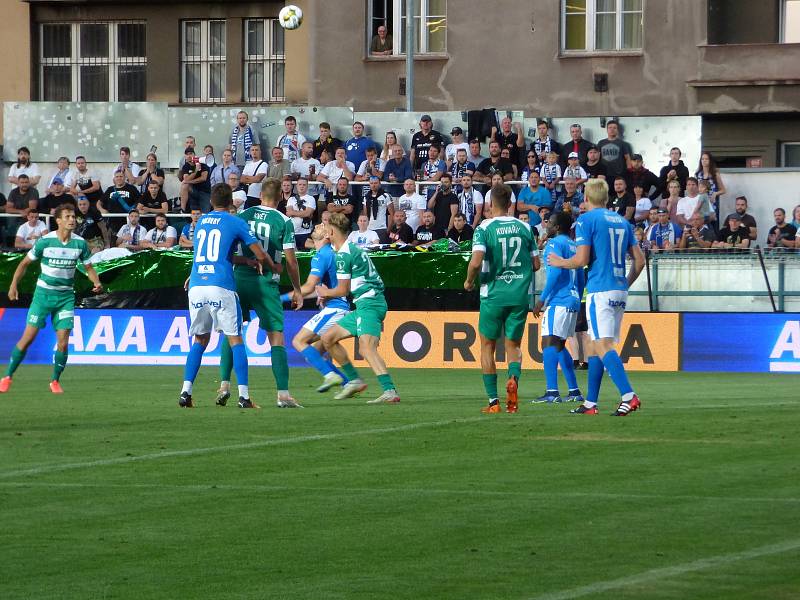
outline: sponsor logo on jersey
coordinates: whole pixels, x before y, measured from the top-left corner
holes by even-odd
[[[496,281],[502,281],[509,285],[516,280],[520,280],[524,279],[524,275],[520,273],[516,273],[510,270],[507,270],[502,273],[496,276]]]
[[[203,274],[211,274],[215,273],[215,266],[212,264],[199,264],[198,267],[198,273]]]

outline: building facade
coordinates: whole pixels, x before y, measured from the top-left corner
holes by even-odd
[[[418,0],[415,18],[415,110],[422,111],[503,107],[524,110],[526,115],[553,117],[576,115],[594,116],[703,115],[703,142],[727,166],[800,166],[800,0],[441,0]],[[305,11],[303,27],[284,33],[275,20],[284,2],[177,0],[167,3],[145,0],[133,4],[98,0],[4,0],[10,6],[4,19],[16,25],[0,42],[7,56],[30,56],[30,60],[5,61],[0,70],[3,81],[13,82],[0,91],[3,100],[100,101],[159,101],[174,104],[308,104],[320,106],[351,106],[360,111],[391,111],[405,107],[405,0],[292,0]],[[388,37],[374,39],[382,25]]]

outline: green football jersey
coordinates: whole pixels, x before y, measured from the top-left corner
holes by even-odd
[[[277,264],[281,263],[284,249],[295,249],[294,227],[290,218],[273,208],[262,206],[255,206],[242,211],[238,216],[247,222],[251,231],[262,246],[266,254]],[[281,275],[265,272],[264,276],[270,278],[272,282],[278,284]],[[255,258],[250,249],[245,247],[241,254],[247,258]],[[253,270],[247,267],[242,272],[256,274]],[[241,269],[242,265],[236,266]]]
[[[489,302],[497,306],[520,306],[529,305],[531,297],[533,274],[531,257],[538,256],[538,251],[529,225],[515,218],[503,216],[482,221],[475,230],[473,240],[473,251],[483,251],[484,255],[482,267],[480,292],[481,302]]]
[[[384,290],[384,284],[373,264],[366,252],[351,242],[346,242],[336,253],[337,279],[350,279],[350,289],[354,302],[367,298],[382,297]]]
[[[70,238],[66,243],[62,243],[58,236],[57,232],[52,232],[38,239],[27,255],[32,261],[41,261],[41,273],[37,281],[37,290],[56,293],[73,293],[75,272],[78,262],[85,264],[89,263],[91,253],[87,244],[82,237],[72,234]]]

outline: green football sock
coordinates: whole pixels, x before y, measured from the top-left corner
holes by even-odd
[[[483,381],[486,393],[490,401],[498,399],[497,386],[497,373],[493,374],[483,374]]]
[[[384,374],[382,375],[378,375],[377,378],[384,391],[392,390],[396,389],[389,374]]]
[[[358,372],[350,362],[348,362],[342,365],[341,364],[341,369],[348,379],[348,380],[352,381],[359,378]]]
[[[220,351],[220,381],[230,381],[233,365],[233,355],[226,335],[223,339]]]
[[[68,353],[66,352],[55,351],[54,356],[54,361],[53,380],[58,381],[66,366],[68,357]]]
[[[510,362],[508,365],[508,374],[509,378],[514,377],[519,381],[521,374],[521,362]]]
[[[27,351],[26,350],[22,350],[15,346],[12,351],[10,359],[9,364],[6,371],[6,376],[12,376],[17,369],[20,364],[24,359]]]
[[[282,391],[288,391],[289,381],[289,373],[287,353],[285,346],[272,346],[271,351],[271,359],[272,371],[276,382],[277,390]]]

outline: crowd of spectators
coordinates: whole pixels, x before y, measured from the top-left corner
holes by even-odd
[[[538,121],[535,140],[526,142],[521,124],[503,117],[487,139],[467,139],[462,127],[452,127],[448,137],[435,129],[431,115],[422,115],[409,147],[403,147],[394,132],[387,132],[382,143],[367,136],[364,124],[356,120],[347,141],[332,136],[330,123],[321,122],[316,140],[301,133],[294,115],[284,118],[285,130],[271,147],[264,147],[246,112],[240,111],[218,163],[211,144],[199,150],[194,136],[187,136],[177,175],[180,184],[177,198],[169,199],[164,190],[166,175],[153,151],[147,155],[144,166],[131,161],[131,149],[122,146],[110,186],[105,187],[83,156],[59,159],[54,172],[44,180],[28,149],[21,147],[7,177],[12,190],[7,198],[0,193],[0,210],[18,217],[0,221],[16,248],[26,249],[49,229],[38,217],[65,203],[75,205],[79,234],[88,240],[93,253],[116,246],[131,251],[156,248],[192,248],[196,219],[210,208],[210,186],[226,182],[234,191],[234,211],[260,204],[261,183],[267,176],[282,180],[282,198],[277,207],[293,221],[298,249],[312,249],[309,236],[315,224],[338,212],[347,215],[352,225],[354,243],[365,247],[396,243],[426,247],[445,237],[457,243],[471,240],[475,228],[490,215],[492,186],[512,181],[513,196],[509,213],[530,223],[543,245],[546,237],[542,225],[550,213],[567,212],[576,217],[584,210],[583,184],[591,178],[604,178],[609,184],[608,208],[633,223],[640,246],[650,252],[714,249],[746,249],[757,239],[758,228],[744,196],[737,197],[734,212],[720,219],[720,198],[727,190],[711,154],[704,151],[693,175],[683,162],[680,148],[671,148],[669,161],[655,173],[622,137],[618,121],[607,121],[605,138],[594,143],[584,139],[580,123],[570,125],[570,139],[562,143],[552,138],[548,122]],[[796,206],[789,217],[780,207],[766,240],[769,248],[800,248],[800,206]],[[391,51],[391,38],[380,32],[373,42],[373,53]],[[170,221],[166,214],[184,212],[188,218]]]

